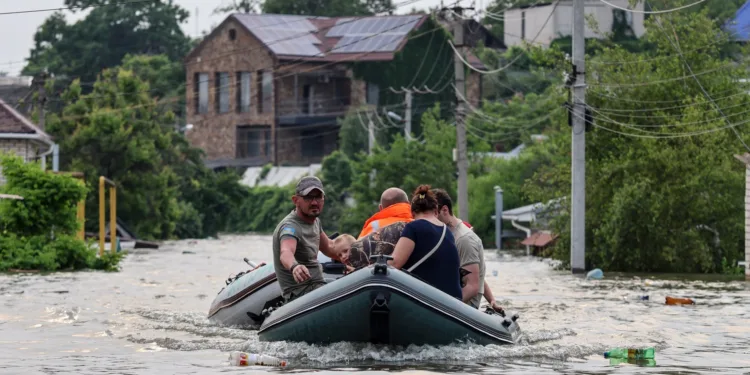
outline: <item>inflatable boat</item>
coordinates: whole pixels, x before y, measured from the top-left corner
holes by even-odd
[[[377,260],[373,266],[360,269],[292,301],[271,312],[259,328],[259,340],[264,341],[287,341],[326,344],[336,342],[365,342],[403,346],[414,344],[445,345],[458,342],[472,342],[483,345],[492,344],[515,344],[520,337],[521,331],[516,321],[519,316],[506,317],[489,310],[484,312],[469,306],[404,271],[395,269],[385,263],[393,257],[385,255],[373,255]]]
[[[277,280],[273,264],[262,263],[257,265],[246,258],[244,260],[251,268],[236,275],[226,280],[226,286],[221,289],[211,305],[208,314],[209,321],[231,326],[259,326],[269,311],[283,303],[282,292]],[[333,261],[320,252],[317,259],[323,267],[323,274],[326,281],[330,282],[342,276],[346,267],[342,263]]]

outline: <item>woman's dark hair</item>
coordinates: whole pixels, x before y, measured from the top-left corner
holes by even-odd
[[[411,201],[411,209],[413,213],[420,213],[424,212],[433,211],[437,209],[438,203],[434,193],[430,189],[430,185],[420,185],[414,192]]]

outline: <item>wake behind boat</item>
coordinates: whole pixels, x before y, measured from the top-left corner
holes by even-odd
[[[475,309],[405,272],[386,265],[390,256],[378,255],[375,266],[363,268],[311,292],[274,310],[264,321],[259,331],[260,341],[290,341],[326,344],[336,342],[366,342],[396,345],[424,344],[435,345],[445,345],[457,342],[471,341],[480,344],[515,344],[521,334],[516,315],[509,318]]]

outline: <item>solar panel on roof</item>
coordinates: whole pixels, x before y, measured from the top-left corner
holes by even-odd
[[[288,55],[311,56],[322,54],[317,46],[321,41],[312,33],[318,30],[305,16],[267,15],[244,15],[236,15],[237,19],[239,20],[270,49],[277,54]]]
[[[330,52],[333,53],[355,53],[378,52],[389,52],[394,51],[419,20],[422,16],[401,16],[399,17],[372,17],[364,19],[355,19],[351,22],[346,24],[339,23],[326,34],[330,37],[339,36],[342,37]]]
[[[337,44],[331,52],[334,53],[355,53],[378,52],[390,52],[394,50],[402,40],[404,36],[394,35],[374,35],[372,36],[347,36],[342,38]]]

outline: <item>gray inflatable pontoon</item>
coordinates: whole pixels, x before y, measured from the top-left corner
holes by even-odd
[[[446,345],[451,343],[471,341],[482,345],[493,344],[515,344],[521,334],[516,315],[509,318],[475,309],[409,274],[385,264],[392,257],[380,255],[375,265],[358,270],[276,309],[265,320],[259,330],[259,340],[264,341],[288,341],[326,344],[336,342],[366,342],[405,346],[412,344]]]
[[[277,280],[273,264],[264,264],[256,265],[246,259],[245,260],[252,268],[226,280],[226,286],[222,288],[211,304],[208,315],[209,321],[232,326],[259,326],[263,321],[269,310],[282,304],[283,300],[281,289]],[[324,278],[330,282],[342,276],[345,268],[343,264],[333,261],[323,254],[319,252],[318,261],[322,265]]]

